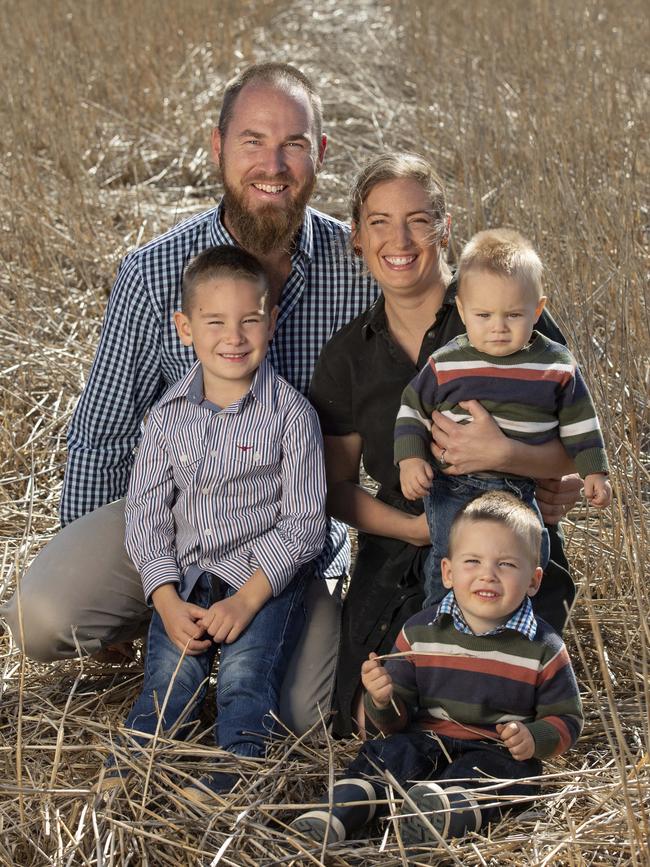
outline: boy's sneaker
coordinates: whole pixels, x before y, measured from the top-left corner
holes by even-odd
[[[481,812],[475,799],[462,787],[456,786],[444,788],[434,782],[423,782],[412,786],[406,794],[443,839],[464,836],[467,832],[478,831],[481,825]],[[422,816],[414,811],[409,802],[405,799],[401,809],[400,832],[403,840],[407,845],[428,844],[437,842],[436,836],[422,820]]]
[[[316,843],[322,843],[327,833],[327,845],[343,842],[346,837],[345,829],[341,821],[326,810],[313,810],[299,816],[290,823],[289,827]]]
[[[237,782],[238,778],[235,775],[223,772],[214,772],[202,776],[196,781],[181,788],[181,793],[189,800],[197,804],[204,806],[216,805],[222,796],[231,792]]]

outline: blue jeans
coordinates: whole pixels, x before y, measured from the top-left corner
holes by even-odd
[[[302,603],[308,570],[302,570],[281,594],[267,602],[234,643],[221,645],[216,697],[217,715],[214,732],[216,745],[239,756],[263,757],[268,736],[276,734],[277,726],[269,712],[278,713],[280,687],[293,650],[306,620]],[[211,667],[218,648],[216,644],[199,656],[185,656],[175,676],[181,653],[168,637],[160,616],[154,612],[149,629],[143,688],[125,723],[125,727],[151,735],[158,729],[159,710],[163,713],[160,731],[180,739],[193,730],[206,694]],[[224,583],[203,572],[192,591],[189,601],[206,609],[217,599],[230,597],[235,591]],[[148,740],[135,738],[138,743],[146,744]]]
[[[442,583],[441,568],[441,559],[447,555],[449,534],[453,519],[462,506],[482,493],[495,490],[513,493],[536,512],[543,528],[540,557],[540,564],[544,569],[548,563],[550,554],[550,544],[548,532],[544,526],[542,517],[535,499],[535,484],[532,479],[491,476],[482,477],[470,475],[456,476],[447,476],[434,469],[434,478],[428,493],[424,500],[424,507],[428,523],[432,546],[425,565],[425,599],[423,607],[428,607],[439,603],[447,592]]]

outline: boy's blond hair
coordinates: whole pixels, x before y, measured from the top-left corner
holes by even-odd
[[[492,273],[512,278],[532,292],[537,300],[543,295],[542,284],[543,265],[531,242],[515,230],[503,228],[480,231],[472,237],[463,250],[458,263],[458,280],[459,292],[462,291],[463,276],[470,270],[486,270]]]
[[[460,524],[489,521],[508,527],[529,550],[532,561],[538,566],[540,558],[542,528],[539,518],[532,508],[511,493],[500,491],[492,491],[483,494],[465,504],[454,517],[450,530],[448,546],[448,556],[451,556],[456,533]]]

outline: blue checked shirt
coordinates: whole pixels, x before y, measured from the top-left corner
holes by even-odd
[[[500,625],[481,635],[495,635],[507,629],[515,630],[532,641],[535,637],[537,629],[537,623],[530,599],[527,595],[522,603],[505,624]],[[450,615],[457,630],[466,634],[474,634],[466,623],[461,610],[456,601],[455,596],[452,589],[440,602],[434,621],[435,622],[444,614]]]
[[[321,433],[316,413],[306,399],[275,373],[265,360],[255,375],[250,390],[237,402],[223,409],[204,399],[202,370],[199,363],[163,396],[149,416],[131,475],[126,504],[126,549],[140,573],[147,602],[156,588],[167,583],[177,583],[181,597],[187,599],[199,575],[206,570],[238,590],[258,567],[264,571],[276,596],[286,587],[299,566],[308,562],[321,552],[326,536],[325,500],[326,492]]]
[[[188,371],[195,359],[192,349],[182,346],[173,324],[173,312],[180,309],[182,271],[190,259],[211,245],[236,243],[221,221],[221,206],[185,221],[123,258],[111,295],[96,356],[68,432],[68,456],[60,512],[63,526],[93,509],[125,496],[144,415],[166,390]],[[368,307],[376,297],[378,289],[358,260],[348,254],[348,228],[340,222],[308,207],[292,256],[292,271],[283,289],[276,331],[267,356],[276,370],[300,392],[306,394],[319,351],[333,334]],[[349,543],[344,526],[333,521],[318,571],[332,576],[345,573],[349,559]]]

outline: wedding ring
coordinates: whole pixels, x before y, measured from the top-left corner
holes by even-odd
[[[442,465],[446,464],[445,458],[445,454],[447,450],[446,448],[443,448],[440,458],[440,464]]]

